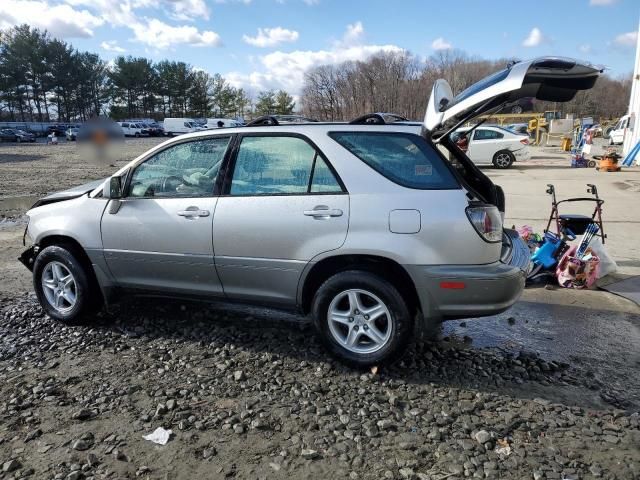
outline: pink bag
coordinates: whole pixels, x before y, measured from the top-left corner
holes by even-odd
[[[586,251],[584,256],[592,255],[588,260],[583,260],[575,257],[577,246],[572,246],[563,256],[558,265],[556,271],[559,285],[566,288],[584,289],[591,288],[595,283],[598,277],[598,272],[600,263],[599,259],[589,247]]]

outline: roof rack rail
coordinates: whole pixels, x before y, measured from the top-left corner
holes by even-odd
[[[246,127],[261,126],[278,126],[279,123],[276,117],[271,115],[264,115],[266,116],[261,116],[257,118],[246,124]]]
[[[370,124],[379,125],[384,125],[399,121],[409,121],[407,118],[397,114],[391,113],[380,112],[376,112],[363,115],[349,122],[349,124],[358,125]]]

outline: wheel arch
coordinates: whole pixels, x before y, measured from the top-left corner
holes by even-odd
[[[405,268],[396,261],[384,256],[365,254],[345,254],[326,257],[312,265],[303,275],[300,282],[298,298],[298,304],[305,315],[310,312],[314,294],[327,279],[336,274],[343,271],[361,269],[376,274],[387,280],[396,287],[407,303],[412,313],[416,313],[421,310],[420,300],[413,280]]]
[[[53,234],[42,237],[38,242],[39,252],[50,246],[55,246],[62,247],[67,249],[76,256],[84,268],[89,280],[95,288],[94,291],[101,296],[101,300],[104,301],[105,296],[100,283],[98,282],[96,274],[91,261],[83,246],[74,238],[70,236],[58,234]]]

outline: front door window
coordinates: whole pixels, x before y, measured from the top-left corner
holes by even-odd
[[[216,178],[231,137],[217,137],[181,143],[170,147],[156,154],[135,169],[130,182],[128,196],[140,198],[163,198],[212,196]]]

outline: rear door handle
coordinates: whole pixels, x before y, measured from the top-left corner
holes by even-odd
[[[176,215],[189,218],[200,217],[206,217],[210,215],[210,212],[207,210],[203,210],[196,206],[189,206],[186,210],[178,211]]]
[[[310,216],[316,218],[321,218],[338,217],[343,215],[343,211],[339,209],[331,209],[325,205],[318,205],[312,210],[306,210],[303,212],[305,216]]]

